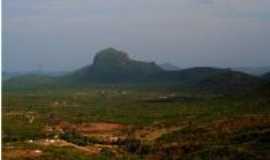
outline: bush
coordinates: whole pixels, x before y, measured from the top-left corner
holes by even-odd
[[[81,146],[85,146],[91,144],[98,143],[98,139],[97,141],[96,139],[84,136],[81,135],[75,132],[66,132],[60,135],[61,140],[62,139],[75,144]]]
[[[128,152],[137,154],[141,155],[145,155],[149,153],[150,153],[151,149],[151,146],[149,145],[143,144],[140,140],[136,139],[127,139],[125,140],[120,144],[122,147],[123,148],[128,151]]]

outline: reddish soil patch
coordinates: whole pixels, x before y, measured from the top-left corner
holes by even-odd
[[[99,134],[111,132],[117,131],[121,131],[122,129],[126,128],[126,126],[121,124],[115,123],[98,122],[96,123],[89,123],[73,124],[65,122],[60,122],[56,127],[57,129],[61,129],[65,131],[65,130],[68,131],[72,130],[77,131],[84,134],[88,134],[99,133]]]
[[[42,151],[41,150],[25,149],[4,149],[3,152],[3,159],[15,159],[30,158],[34,158],[38,157],[42,155]]]
[[[117,154],[119,152],[117,147],[112,145],[99,144],[95,144],[86,146],[81,146],[68,142],[64,140],[45,139],[41,139],[41,140],[34,141],[35,144],[48,147],[47,146],[64,147],[71,147],[78,150],[79,151],[88,155],[96,155],[100,154],[100,152],[104,149],[108,149],[112,151],[113,153]]]
[[[250,128],[262,126],[270,126],[270,117],[268,116],[262,116],[251,115],[247,116],[239,117],[236,118],[224,120],[220,120],[215,122],[207,127],[208,128],[212,128],[212,129],[221,131],[226,132],[230,132],[234,130],[236,130],[242,128]]]
[[[169,133],[180,129],[184,127],[182,126],[183,127],[178,126],[174,126],[172,127],[163,128],[155,127],[150,127],[138,130],[135,131],[134,134],[137,139],[152,141],[153,141],[159,138],[164,134],[168,134]]]
[[[125,128],[125,126],[120,124],[110,123],[85,123],[78,126],[79,127],[78,130],[84,133],[90,133],[88,132],[92,133],[95,132],[93,133],[102,132],[109,132],[115,130],[119,130]]]

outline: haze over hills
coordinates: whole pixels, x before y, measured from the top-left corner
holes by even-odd
[[[22,89],[25,88],[33,88],[38,87],[36,88],[43,87],[48,87],[56,81],[56,79],[55,77],[51,77],[46,75],[32,74],[26,74],[24,75],[19,75],[15,77],[11,77],[11,78],[5,81],[4,80],[4,84],[7,84],[7,87]]]
[[[233,68],[233,70],[247,73],[253,75],[260,76],[268,72],[270,72],[270,66],[265,66],[261,67],[239,67]]]
[[[66,71],[41,71],[43,70],[37,71],[33,70],[31,71],[13,71],[15,72],[9,71],[3,71],[2,73],[2,77],[3,81],[9,80],[9,79],[20,76],[24,76],[24,77],[28,75],[30,76],[34,75],[39,76],[44,76],[55,77],[62,76],[70,72]]]
[[[164,86],[168,85],[176,87],[190,87],[208,90],[220,90],[229,91],[247,89],[256,87],[260,83],[261,79],[257,77],[248,74],[227,69],[208,67],[197,67],[179,70],[169,71],[165,70],[154,62],[146,62],[130,59],[127,53],[113,48],[109,48],[102,50],[95,55],[93,63],[66,75],[57,77],[26,75],[12,78],[5,83],[10,86],[46,85],[53,84],[54,86],[61,85],[72,86],[76,85],[103,84],[139,84]]]
[[[164,63],[159,65],[163,70],[170,71],[176,71],[181,69],[177,66],[170,63]]]
[[[78,83],[85,82],[89,83],[93,82],[100,83],[158,83],[161,85],[167,83],[177,83],[194,84],[210,76],[225,72],[228,69],[223,69],[208,67],[197,67],[181,70],[167,71],[153,62],[144,62],[130,59],[127,53],[122,51],[117,50],[113,48],[107,48],[97,53],[94,59],[93,64],[82,68],[67,76],[65,79],[69,79]]]
[[[223,72],[223,73],[210,76],[201,81],[197,84],[197,87],[205,90],[220,91],[220,90],[224,92],[229,93],[233,91],[246,91],[251,89],[255,89],[260,83],[260,78],[253,76],[249,75],[245,73],[234,71],[226,70],[228,71]]]

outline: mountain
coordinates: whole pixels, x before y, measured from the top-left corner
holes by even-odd
[[[97,52],[94,58],[93,64],[82,68],[72,73],[63,79],[70,80],[74,83],[112,83],[146,83],[151,84],[156,83],[161,85],[170,83],[173,84],[177,84],[182,83],[191,85],[197,83],[202,80],[210,76],[226,71],[226,69],[213,68],[209,67],[197,67],[176,71],[167,71],[163,69],[159,66],[153,62],[144,62],[131,59],[126,52],[120,51],[113,48],[108,48]]]
[[[175,71],[180,70],[180,68],[172,64],[168,63],[165,63],[163,64],[158,65],[164,70],[167,71]]]
[[[65,75],[57,77],[53,77],[38,75],[25,75],[12,78],[6,81],[4,85],[9,87],[14,86],[18,88],[24,88],[28,86],[34,87],[61,86],[74,87],[72,86],[84,87],[90,85],[123,85],[127,84],[148,86],[180,88],[183,87],[224,92],[222,91],[243,91],[247,89],[255,87],[261,80],[260,78],[243,73],[227,69],[208,67],[196,67],[174,71],[166,71],[153,62],[145,62],[131,59],[127,53],[113,48],[108,48],[98,52],[95,56],[92,64]]]
[[[128,54],[122,51],[117,50],[113,48],[109,48],[99,51],[94,58],[93,64],[80,69],[69,75],[69,78],[85,82],[108,83],[116,83],[141,81],[145,80],[147,76],[158,73],[163,71],[162,68],[157,65],[153,62],[145,62],[134,60],[129,58]]]

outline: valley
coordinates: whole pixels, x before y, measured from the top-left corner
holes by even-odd
[[[262,157],[269,156],[269,148],[270,121],[269,117],[270,111],[269,105],[270,101],[269,97],[238,96],[234,97],[222,96],[216,96],[209,94],[192,93],[167,90],[154,91],[130,89],[103,89],[86,88],[82,89],[72,89],[33,91],[15,91],[4,93],[3,98],[3,142],[3,155],[6,160],[19,159],[61,159],[74,160],[79,158],[84,160],[93,159],[164,159],[169,157],[173,159],[190,159],[197,158],[201,159],[205,156],[220,157],[234,159],[242,158],[247,159],[262,159]],[[179,97],[200,97],[200,99],[180,99],[169,101],[159,101],[160,97],[165,97],[173,94]],[[144,101],[146,99],[158,99],[154,102]]]
[[[4,81],[2,93],[3,104],[2,113],[3,127],[2,131],[3,151],[3,159],[8,160],[115,160],[199,160],[210,159],[237,160],[241,159],[248,160],[261,160],[270,159],[270,93],[269,82],[266,75],[262,77],[254,76],[228,69],[222,69],[210,67],[196,67],[174,71],[168,71],[164,70],[153,62],[146,62],[129,59],[127,53],[110,48],[97,53],[92,64],[64,75],[51,77],[46,75],[20,75]]]

